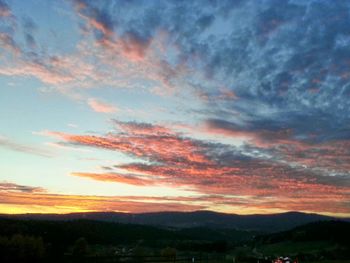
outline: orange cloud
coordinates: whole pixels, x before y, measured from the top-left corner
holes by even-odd
[[[121,125],[117,123],[123,129],[130,132],[128,133],[111,134],[105,137],[95,136],[88,136],[74,135],[56,132],[46,132],[46,134],[59,137],[70,143],[74,144],[100,148],[119,151],[136,156],[140,158],[156,160],[163,162],[177,163],[179,164],[189,162],[206,164],[211,162],[201,151],[201,146],[191,139],[179,137],[176,133],[165,133],[167,128],[159,128],[150,124],[147,128],[144,124],[139,124],[125,123]],[[152,132],[158,132],[155,134]]]
[[[90,211],[108,211],[131,212],[135,213],[146,212],[171,211],[192,211],[205,208],[204,206],[198,205],[185,204],[171,201],[154,200],[136,201],[135,202],[133,197],[117,197],[95,196],[67,195],[48,194],[30,193],[15,193],[9,192],[0,194],[2,197],[0,201],[0,213],[11,213],[11,207],[16,207],[20,206],[23,208],[19,211],[31,212],[39,207],[44,211],[49,208],[53,211],[64,213],[75,211],[75,212]]]
[[[144,177],[133,175],[127,174],[107,173],[81,173],[75,172],[77,173],[71,173],[71,175],[81,177],[87,178],[99,181],[111,182],[115,182],[127,184],[141,186],[152,185],[156,182],[151,180]]]
[[[333,197],[329,199],[323,199],[318,196],[313,197],[309,196],[300,200],[296,200],[290,197],[267,197],[212,195],[168,197],[134,196],[92,196],[74,195],[54,194],[39,190],[27,190],[36,187],[21,186],[11,183],[9,183],[1,188],[0,213],[20,213],[43,212],[60,213],[77,212],[100,211],[113,211],[139,213],[144,212],[175,211],[191,211],[209,209],[216,211],[238,213],[245,214],[258,213],[262,211],[266,213],[280,212],[293,210],[311,212],[325,213],[334,215],[345,216],[350,214],[346,203]],[[13,191],[13,188],[24,188],[21,190],[17,190]]]

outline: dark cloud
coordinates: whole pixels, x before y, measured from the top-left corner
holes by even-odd
[[[209,14],[207,15],[203,15],[202,17],[198,18],[196,22],[200,28],[201,30],[205,30],[207,28],[212,25],[213,21],[215,20],[215,16]]]
[[[105,39],[109,38],[111,33],[113,32],[114,26],[113,18],[109,15],[106,3],[108,2],[104,1],[103,5],[99,7],[95,7],[94,4],[95,1],[79,0],[74,0],[73,2],[79,14],[85,18],[86,18],[89,25],[94,32],[96,39]]]
[[[345,73],[350,68],[347,63],[348,55],[339,44],[347,33],[349,27],[348,8],[346,2],[316,1],[309,5],[300,5],[290,4],[286,1],[281,2],[267,1],[265,5],[257,4],[255,9],[251,9],[251,18],[254,22],[245,21],[246,28],[237,35],[230,35],[212,47],[213,51],[209,66],[213,77],[223,75],[223,80],[232,86],[239,100],[223,103],[216,105],[216,101],[212,102],[211,106],[234,110],[241,113],[241,129],[261,129],[278,130],[284,128],[293,129],[296,137],[304,138],[312,133],[317,135],[317,140],[341,139],[348,135],[338,130],[348,130],[349,112],[348,113],[349,100],[341,94],[347,89],[348,81]],[[229,119],[234,123],[237,118],[233,116]]]
[[[0,192],[12,192],[31,193],[37,193],[44,192],[44,189],[40,187],[35,187],[20,185],[12,183],[5,182],[1,182],[0,185]]]
[[[2,44],[1,48],[5,51],[7,55],[11,54],[16,56],[16,59],[29,59],[32,51],[37,45],[35,38],[35,32],[37,31],[38,27],[32,18],[26,15],[23,17],[19,17],[14,14],[9,5],[2,1],[0,3],[0,40]],[[21,40],[22,36],[24,40],[24,44]]]
[[[307,167],[311,170],[320,172],[326,175],[330,175],[339,174],[345,181],[349,173],[350,167],[348,164],[350,160],[349,141],[348,137],[341,139],[341,133],[346,134],[346,131],[336,131],[337,138],[325,138],[325,134],[320,131],[320,134],[312,134],[310,130],[307,136],[302,137],[292,129],[281,126],[275,126],[270,123],[263,123],[259,126],[248,127],[242,128],[237,124],[223,120],[215,119],[210,119],[206,121],[206,128],[207,132],[215,134],[220,134],[233,138],[237,137],[244,138],[247,142],[243,152],[257,152],[261,155],[268,156],[270,160],[293,164],[294,166],[303,167]]]
[[[350,109],[349,91],[350,69],[349,57],[350,29],[349,4],[345,1],[280,1],[271,0],[263,2],[247,1],[210,1],[206,2],[178,1],[147,1],[143,3],[116,1],[106,2],[97,4],[93,1],[83,1],[85,15],[99,23],[106,32],[112,31],[125,40],[125,48],[132,47],[137,43],[137,51],[142,55],[152,37],[159,29],[168,32],[172,44],[179,46],[181,53],[169,63],[173,64],[180,61],[199,73],[196,77],[187,79],[198,95],[206,101],[214,118],[228,118],[221,115],[222,110],[239,112],[241,128],[276,130],[285,128],[292,129],[297,137],[304,138],[311,133],[319,140],[343,139],[348,136]],[[219,85],[225,86],[236,95],[235,99],[220,100]],[[231,116],[228,121],[235,122],[237,116]],[[207,78],[216,83],[211,85]],[[195,56],[196,64],[192,61]],[[202,74],[203,79],[197,78]]]
[[[22,25],[24,33],[24,37],[26,42],[26,44],[29,48],[34,49],[37,45],[34,35],[38,28],[38,27],[32,18],[28,17],[24,17],[26,18],[23,18]]]

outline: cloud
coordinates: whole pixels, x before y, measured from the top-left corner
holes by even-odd
[[[1,1],[0,2],[0,17],[8,17],[12,15],[11,11],[9,7],[6,3],[7,2]]]
[[[0,192],[4,193],[8,192],[13,193],[42,193],[46,191],[43,188],[39,187],[35,187],[20,185],[14,183],[4,182],[0,182]]]
[[[9,51],[13,54],[16,55],[21,52],[18,46],[11,35],[8,33],[4,32],[0,32],[0,43],[2,44],[2,48],[4,48]]]
[[[17,20],[10,7],[6,2],[2,1],[0,1],[0,42],[1,44],[0,48],[9,52],[10,56],[11,55],[17,56],[21,51],[19,46],[14,37],[14,33],[16,29],[17,25]]]
[[[173,50],[177,48],[171,44],[166,46],[167,38],[160,28],[148,35],[134,28],[127,28],[118,32],[115,14],[110,14],[108,5],[115,6],[113,2],[107,3],[105,8],[98,3],[91,1],[71,1],[78,17],[82,38],[76,46],[76,49],[66,53],[52,52],[50,48],[46,47],[47,43],[37,42],[41,38],[36,38],[34,34],[38,31],[34,18],[23,17],[23,23],[17,23],[18,18],[14,17],[16,26],[11,26],[11,30],[0,30],[0,40],[3,44],[2,49],[8,51],[0,68],[0,74],[7,76],[30,77],[37,78],[46,85],[50,85],[53,89],[72,97],[72,93],[81,93],[80,88],[96,88],[102,84],[115,88],[141,88],[160,95],[173,94],[177,87],[184,87],[181,77],[187,72],[184,64],[180,62],[175,64],[167,59],[166,49]],[[25,44],[16,40],[21,38],[25,39]],[[25,36],[20,36],[23,32]],[[92,43],[90,37],[94,39]]]
[[[67,60],[63,54],[47,54],[40,58],[38,51],[33,57],[23,54],[22,62],[37,67],[44,64],[45,75],[52,74],[49,78],[43,76],[36,70],[28,71],[27,75],[35,76],[49,84],[76,86],[80,85],[94,87],[96,83],[107,83],[114,86],[135,86],[136,80],[141,78],[152,82],[152,90],[164,95],[170,89],[182,92],[188,88],[207,100],[210,110],[237,110],[245,121],[252,123],[258,120],[268,120],[273,117],[268,113],[274,112],[276,118],[289,122],[282,117],[296,109],[299,114],[298,118],[308,117],[321,119],[322,114],[329,112],[334,118],[335,112],[339,120],[336,125],[344,125],[349,115],[345,109],[349,108],[348,100],[344,99],[349,93],[347,74],[349,65],[346,44],[349,25],[348,13],[349,7],[346,2],[315,1],[311,3],[266,1],[259,3],[253,1],[223,1],[219,2],[205,1],[200,5],[195,2],[163,2],[155,1],[141,6],[132,1],[125,3],[118,1],[100,2],[84,0],[71,1],[72,9],[81,28],[82,40],[68,57],[74,57],[79,60],[79,64],[94,68],[87,73],[70,74],[70,70],[79,71],[79,66],[55,71],[57,66],[50,67],[52,62],[47,58],[54,56]],[[6,34],[5,42],[15,44],[13,34]],[[234,94],[223,98],[220,87],[226,87],[225,95]],[[20,75],[26,73],[18,70],[24,65],[18,65],[16,73]],[[2,10],[8,10],[8,6],[2,2]],[[3,69],[4,74],[10,74],[8,69]],[[76,83],[73,78],[77,76],[80,81]],[[118,85],[121,78],[124,83]],[[326,123],[332,124],[331,118]],[[305,22],[310,26],[304,28]]]
[[[72,15],[80,26],[79,40],[72,49],[55,52],[34,36],[35,26],[20,21],[5,2],[0,0],[0,40],[3,53],[0,74],[17,77],[34,77],[69,96],[85,88],[101,88],[106,86],[118,89],[125,88],[166,96],[170,95],[183,106],[174,110],[177,121],[198,123],[199,127],[193,128],[195,137],[191,137],[159,124],[115,121],[116,131],[103,135],[84,135],[45,131],[60,142],[52,145],[82,146],[120,152],[132,158],[132,162],[119,165],[106,174],[79,172],[81,176],[96,180],[123,181],[132,184],[166,183],[176,186],[188,186],[204,194],[245,195],[263,199],[263,208],[293,209],[322,210],[321,199],[325,204],[324,211],[347,211],[349,185],[350,95],[349,4],[345,1],[253,1],[171,1],[151,1],[144,5],[131,1],[98,1],[80,0],[72,1]],[[114,113],[116,108],[94,98],[86,101],[95,112]],[[3,147],[23,152],[36,152],[32,148],[2,140]],[[197,139],[196,130],[210,136],[211,140]],[[227,141],[238,138],[242,145],[234,146]],[[226,138],[225,143],[217,143],[216,134]],[[190,98],[194,103],[186,103]],[[260,201],[254,200],[256,207]]]
[[[113,33],[113,27],[114,27],[112,19],[107,13],[92,6],[92,2],[88,1],[78,0],[74,0],[73,2],[78,14],[88,22],[88,26],[92,29],[97,31],[96,36],[100,35],[100,39],[101,38],[105,39],[110,37]]]
[[[42,157],[52,157],[52,153],[45,149],[43,149],[39,147],[33,147],[28,145],[22,144],[5,137],[1,136],[0,137],[0,147],[5,149],[19,152],[24,153],[36,155]]]
[[[98,5],[92,1],[75,0],[74,2],[77,12],[87,23],[87,29],[92,31],[97,42],[108,48],[110,48],[117,52],[124,53],[125,56],[134,61],[142,60],[149,45],[150,39],[144,37],[137,32],[132,30],[126,30],[120,37],[114,29],[117,24],[114,17],[110,14],[108,9]]]
[[[75,135],[60,133],[53,133],[59,138],[70,145],[91,147],[120,152],[128,155],[133,158],[136,162],[116,165],[106,173],[76,172],[75,175],[97,180],[148,186],[157,184],[175,187],[184,187],[205,195],[243,196],[257,198],[250,202],[252,207],[258,206],[258,203],[266,209],[282,208],[278,201],[271,203],[269,198],[276,200],[288,200],[291,204],[291,208],[296,207],[294,203],[306,200],[310,205],[304,207],[302,211],[327,212],[335,212],[334,208],[327,206],[322,207],[322,203],[337,203],[337,211],[344,213],[349,211],[343,204],[349,200],[350,190],[345,174],[335,174],[325,173],[322,168],[331,169],[326,165],[305,165],[307,158],[297,159],[297,153],[292,144],[280,143],[291,136],[282,133],[278,136],[257,132],[256,137],[266,138],[266,144],[263,149],[252,145],[245,145],[241,147],[189,138],[166,127],[147,123],[127,122],[115,121],[117,133],[110,133],[105,136]],[[271,155],[263,155],[264,151]],[[312,151],[311,146],[306,149]],[[313,210],[311,204],[315,204]],[[288,205],[283,203],[284,208]]]
[[[103,102],[94,98],[90,98],[88,101],[88,105],[96,112],[103,113],[115,113],[117,110],[118,109],[114,106],[105,102]]]
[[[95,71],[93,66],[86,63],[78,57],[70,56],[60,56],[42,57],[28,58],[23,56],[16,60],[9,60],[6,66],[0,67],[0,74],[8,76],[34,76],[44,83],[57,86],[62,86],[61,92],[65,91],[64,87],[71,84],[73,88],[80,83],[83,87],[85,82],[91,82],[95,81],[98,75],[98,71]]]
[[[300,138],[292,129],[279,129],[279,127],[270,126],[264,127],[265,126],[257,127],[247,127],[243,128],[236,124],[225,120],[213,119],[209,119],[205,121],[204,130],[209,133],[222,135],[233,138],[243,138],[257,151],[266,151],[276,159],[281,160],[301,166],[306,166],[310,168],[320,169],[329,174],[339,173],[348,174],[350,170],[348,163],[350,159],[350,151],[348,151],[349,140],[335,139],[323,141],[315,140],[315,135],[310,134],[309,136]]]
[[[172,130],[164,126],[160,125],[153,124],[142,122],[144,123],[138,122],[126,122],[115,120],[114,119],[114,123],[117,129],[124,133],[139,136],[144,136],[157,135],[162,136],[162,135],[166,136],[168,135],[175,134]]]
[[[99,196],[77,195],[51,194],[53,193],[44,192],[42,188],[23,186],[12,183],[1,183],[0,186],[1,197],[0,202],[0,213],[8,213],[12,212],[16,209],[22,213],[26,213],[44,211],[54,213],[65,213],[75,211],[108,211],[131,212],[135,213],[144,212],[173,211],[192,211],[206,208],[205,206],[197,204],[185,204],[179,199],[168,199],[137,196],[136,197],[130,196],[123,197],[119,196]]]
[[[164,127],[150,124],[130,122],[116,122],[116,125],[121,129],[121,133],[105,137],[93,136],[87,136],[73,135],[61,133],[50,133],[61,137],[73,144],[91,146],[119,151],[153,161],[165,161],[179,164],[183,161],[189,161],[193,162],[204,163],[208,161],[205,155],[200,150],[200,144],[188,138],[184,138]]]
[[[285,2],[277,4],[273,1],[266,1],[260,4],[253,1],[222,2],[218,3],[206,2],[205,5],[210,7],[210,14],[200,5],[193,3],[151,3],[146,10],[132,3],[122,4],[115,2],[108,4],[98,4],[92,1],[84,1],[84,9],[77,10],[79,14],[84,13],[85,21],[98,21],[102,25],[91,27],[102,34],[95,34],[96,40],[125,57],[134,58],[152,70],[149,79],[159,80],[163,87],[159,92],[158,88],[153,89],[161,95],[165,88],[181,90],[180,86],[191,88],[194,93],[207,104],[207,110],[203,109],[204,115],[212,115],[213,119],[224,119],[235,124],[242,134],[247,134],[247,128],[251,130],[264,130],[272,134],[285,130],[293,131],[295,137],[302,138],[312,135],[315,140],[341,139],[348,135],[349,127],[348,100],[342,95],[348,93],[347,67],[349,67],[344,36],[348,33],[348,13],[349,7],[346,3],[317,1],[309,4],[300,2]],[[151,58],[153,44],[161,29],[166,37],[161,46],[164,53]],[[132,18],[126,15],[115,15],[116,9],[120,14],[132,12],[136,15]],[[306,33],[305,22],[310,25]],[[323,17],[328,17],[327,22],[323,23]],[[215,32],[219,26],[221,34]],[[321,33],[320,28],[321,23],[324,29]],[[176,47],[177,53],[170,47]],[[242,23],[235,23],[238,19]],[[308,125],[309,121],[315,124]],[[339,129],[344,131],[338,134]]]
[[[36,23],[29,17],[25,17],[23,20],[23,28],[25,32],[24,35],[25,40],[27,48],[34,50],[37,48],[37,43],[34,34],[37,31],[38,27]]]
[[[238,212],[250,214],[258,211],[268,213],[272,211],[287,211],[291,209],[301,211],[313,211],[324,212],[324,207],[328,207],[327,213],[334,215],[348,215],[348,208],[345,202],[339,202],[339,200],[330,198],[322,201],[309,197],[304,198],[302,203],[288,197],[280,198],[269,197],[210,195],[168,197],[134,196],[100,196],[78,195],[51,194],[39,187],[32,187],[14,184],[15,183],[1,183],[0,188],[2,198],[0,201],[0,212],[5,213],[16,210],[20,213],[40,212],[62,213],[76,211],[111,211],[130,212],[134,213],[143,212],[174,211],[192,211],[206,209],[213,209],[219,211],[228,211],[219,209],[230,207],[230,212]],[[279,191],[285,191],[282,187]],[[274,210],[270,210],[272,206]]]
[[[221,1],[220,3],[208,1],[201,5],[194,2],[152,2],[144,8],[132,2],[127,3],[113,2],[103,4],[93,1],[77,1],[77,14],[87,23],[90,32],[107,54],[117,54],[129,61],[138,61],[143,71],[149,69],[145,79],[155,80],[162,84],[161,90],[153,89],[160,94],[167,89],[191,88],[192,92],[207,103],[207,109],[204,113],[218,119],[226,119],[231,122],[239,123],[241,129],[248,127],[261,130],[284,129],[292,129],[295,135],[301,137],[316,134],[315,139],[323,140],[347,135],[349,119],[349,100],[345,98],[349,93],[347,38],[349,23],[349,5],[344,2],[316,1],[311,3],[295,2],[285,2],[276,4],[273,0],[260,3],[253,1]],[[155,43],[160,40],[159,53],[154,53]],[[334,132],[339,129],[345,131],[341,134]],[[104,59],[104,63],[111,63],[108,59]],[[306,125],[311,121],[315,125]],[[211,12],[202,7],[207,6]],[[304,28],[306,22],[309,26]]]
[[[80,177],[87,178],[99,181],[110,182],[114,182],[127,184],[141,186],[149,186],[154,184],[155,182],[146,177],[138,176],[130,174],[105,173],[82,173],[76,172],[78,173],[71,173],[71,175]]]

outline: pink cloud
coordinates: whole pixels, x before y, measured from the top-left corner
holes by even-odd
[[[287,210],[290,203],[289,210],[297,209],[303,211],[347,213],[348,209],[342,205],[347,202],[350,191],[349,187],[343,183],[342,178],[326,178],[320,175],[312,169],[293,168],[286,164],[270,160],[247,158],[224,151],[226,146],[208,143],[186,137],[164,126],[145,123],[127,122],[116,121],[118,132],[102,136],[77,135],[49,132],[51,136],[63,139],[66,143],[117,151],[147,162],[140,162],[117,165],[118,173],[114,173],[114,167],[107,173],[100,174],[88,172],[80,172],[73,175],[101,181],[107,181],[147,186],[154,185],[169,185],[173,187],[184,187],[205,195],[219,195],[252,197],[257,199],[249,204],[252,208],[271,209],[282,209]],[[288,132],[273,134],[264,132],[256,138],[264,137],[267,142],[272,135],[278,142],[286,140],[289,136]],[[322,206],[322,202],[330,205],[333,201],[334,206]],[[287,153],[281,149],[280,153],[287,157]],[[274,143],[269,147],[275,147]],[[292,151],[290,158],[294,155]],[[277,200],[287,200],[282,202]],[[305,202],[305,206],[301,205]]]
[[[71,173],[71,175],[81,177],[88,178],[94,180],[108,182],[114,182],[127,184],[140,186],[141,185],[152,185],[156,182],[155,181],[143,176],[137,176],[129,174],[106,173],[81,173],[77,172],[75,173]]]
[[[115,113],[117,110],[118,109],[114,106],[103,101],[92,98],[91,98],[89,99],[88,100],[88,104],[95,112],[104,113]]]

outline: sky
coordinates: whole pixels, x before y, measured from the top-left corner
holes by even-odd
[[[210,210],[219,212],[243,214],[262,214],[295,211],[350,217],[350,1],[336,0],[199,0],[191,1],[169,0],[128,0],[118,1],[68,0],[60,1],[38,0],[0,0],[0,213],[63,213],[96,211],[141,212]]]

